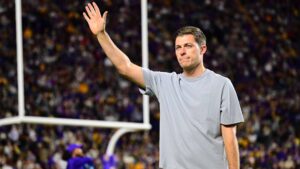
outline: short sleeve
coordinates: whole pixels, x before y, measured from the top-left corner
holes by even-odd
[[[238,98],[235,90],[230,80],[226,78],[226,82],[224,86],[222,91],[221,106],[221,124],[228,125],[235,124],[239,123],[244,122],[243,114],[242,113]]]
[[[142,68],[144,80],[145,82],[145,90],[141,89],[141,88],[139,89],[142,94],[145,94],[150,96],[154,96],[158,97],[159,93],[159,87],[161,83],[160,73],[158,72],[152,71],[148,69],[144,68]]]

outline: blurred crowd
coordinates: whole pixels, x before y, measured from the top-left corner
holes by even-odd
[[[246,122],[238,126],[238,136],[240,147],[241,169],[293,169],[300,168],[300,90],[299,77],[300,61],[299,52],[300,2],[288,0],[283,2],[263,1],[228,1],[210,0],[198,1],[194,0],[180,1],[166,0],[162,1],[148,0],[149,57],[149,66],[152,70],[181,72],[174,53],[174,33],[179,28],[186,25],[199,26],[207,36],[208,52],[203,59],[206,67],[231,79],[237,91]],[[37,116],[89,119],[116,121],[142,122],[142,96],[135,85],[118,75],[111,63],[105,56],[96,39],[91,33],[82,16],[85,1],[37,0],[27,0],[22,3],[24,62],[25,100],[26,115]],[[66,145],[73,142],[82,143],[87,155],[95,158],[95,163],[101,166],[101,160],[113,131],[103,129],[33,125],[15,125],[0,128],[0,168],[6,169],[15,168],[33,169],[46,168],[63,168],[65,162],[62,158]],[[8,117],[17,115],[17,85],[14,1],[0,0],[0,118]],[[130,58],[133,62],[141,65],[141,23],[140,1],[128,0],[104,0],[99,5],[102,12],[109,10],[107,30],[113,40]],[[148,168],[158,168],[158,146],[159,114],[158,103],[154,98],[150,100],[150,119],[153,127],[150,131],[124,135],[116,147],[117,168],[139,169]]]

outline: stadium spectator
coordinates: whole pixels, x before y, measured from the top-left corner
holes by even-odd
[[[83,153],[82,146],[83,145],[75,144],[69,144],[66,150],[69,155],[69,157],[67,157],[67,169],[93,169],[95,168],[94,164],[93,159],[89,157],[85,157]]]

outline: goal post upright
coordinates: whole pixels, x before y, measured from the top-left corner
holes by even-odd
[[[149,54],[148,41],[148,13],[147,4],[147,0],[141,0],[141,19],[142,43],[142,67],[144,68],[148,68],[149,62],[149,57],[148,52]],[[149,120],[150,115],[149,108],[149,96],[145,95],[143,95],[143,122],[149,124],[150,122],[150,118]]]
[[[18,115],[21,120],[25,115],[25,108],[24,85],[24,81],[23,54],[23,48],[22,21],[22,0],[15,0],[15,6],[16,34],[16,45],[17,51],[16,49],[17,57],[17,76],[18,96]]]
[[[21,123],[25,115],[25,105],[24,86],[24,74],[23,69],[24,71],[23,64],[23,44],[22,25],[22,1],[20,0],[15,0],[15,12],[16,36],[16,40],[17,68],[17,75],[18,101],[18,116],[12,117],[8,117],[1,119],[0,120],[0,127],[6,125]]]

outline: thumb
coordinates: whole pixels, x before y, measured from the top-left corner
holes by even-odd
[[[103,15],[103,18],[105,22],[106,23],[108,11],[105,11]]]

